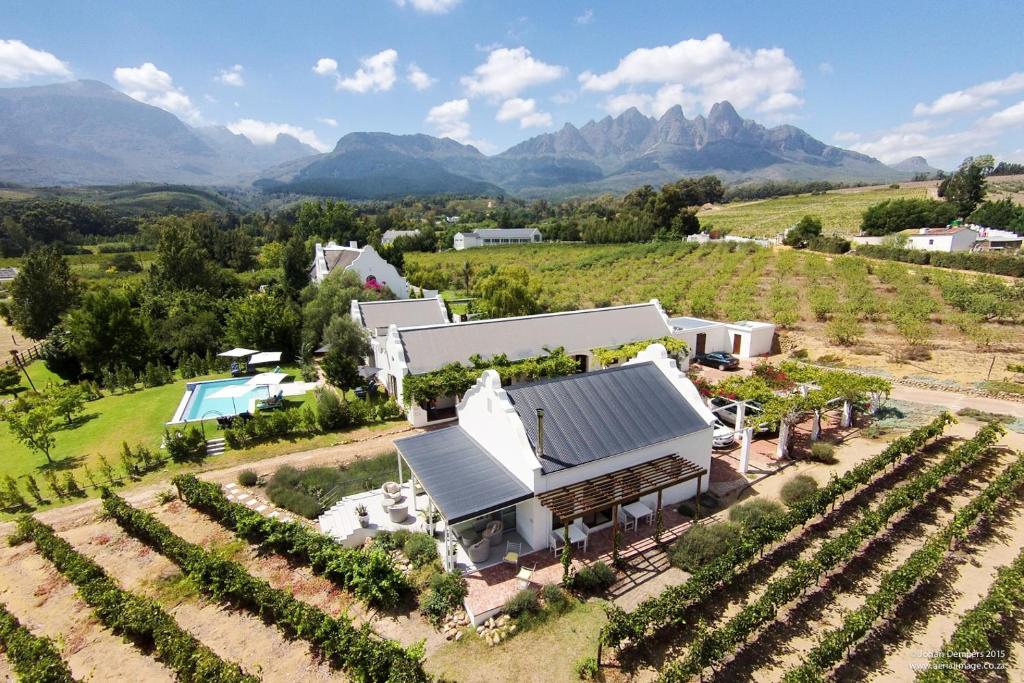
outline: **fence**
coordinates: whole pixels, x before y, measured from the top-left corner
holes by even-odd
[[[45,342],[37,342],[26,350],[12,350],[11,357],[0,362],[0,367],[5,367],[9,365],[16,364],[15,354],[22,364],[27,364],[34,360],[38,359],[42,357],[42,350]]]

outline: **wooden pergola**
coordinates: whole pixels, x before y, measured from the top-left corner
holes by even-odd
[[[697,479],[696,515],[699,519],[699,499],[701,480],[708,472],[678,454],[670,454],[641,464],[635,465],[538,495],[538,500],[565,524],[570,524],[575,519],[612,506],[613,538],[618,532],[618,509],[620,505],[652,493],[657,493],[657,515],[661,514],[663,489]]]

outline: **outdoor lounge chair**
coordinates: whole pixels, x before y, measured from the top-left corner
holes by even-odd
[[[493,520],[487,524],[483,532],[483,538],[488,539],[491,546],[498,546],[501,542],[504,528],[501,520]]]
[[[519,560],[522,549],[522,543],[509,541],[506,545],[506,552],[504,556],[503,561],[512,565],[518,567]]]
[[[488,539],[481,539],[481,540],[467,547],[467,554],[471,562],[477,564],[486,561],[489,557],[491,549],[491,546]]]

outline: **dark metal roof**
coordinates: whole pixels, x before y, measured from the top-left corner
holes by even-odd
[[[359,302],[358,306],[363,319],[364,326],[369,330],[386,329],[392,324],[402,327],[422,326],[448,323],[443,306],[436,297],[427,299],[407,299],[372,302]]]
[[[537,443],[537,407],[545,410],[542,466],[545,474],[623,453],[710,428],[697,412],[653,363],[647,362],[526,384],[508,386],[506,391],[518,414],[535,451]]]
[[[460,427],[454,426],[396,440],[395,445],[443,516],[451,524],[492,512],[532,497],[533,492],[489,454]]]
[[[468,363],[471,356],[478,354],[486,359],[503,353],[512,361],[545,355],[545,349],[564,348],[567,353],[587,353],[595,348],[614,347],[629,343],[670,336],[672,332],[658,305],[652,303],[640,304],[508,318],[483,320],[456,324],[399,329],[399,333],[411,374],[420,374],[436,370],[451,362]]]

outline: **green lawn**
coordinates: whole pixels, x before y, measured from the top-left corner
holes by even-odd
[[[770,237],[782,232],[805,215],[813,215],[821,218],[825,234],[855,235],[859,233],[863,211],[870,206],[889,199],[906,198],[923,198],[927,196],[927,189],[921,185],[896,189],[883,188],[864,191],[831,191],[821,195],[808,195],[790,196],[758,201],[729,203],[711,210],[701,211],[698,215],[702,228],[728,229],[735,235]]]
[[[160,447],[165,424],[172,416],[183,395],[187,381],[226,377],[221,374],[178,381],[159,387],[138,390],[131,393],[109,395],[86,404],[86,409],[74,426],[56,432],[56,447],[50,452],[56,464],[48,465],[44,455],[34,453],[14,439],[5,423],[0,422],[0,476],[9,475],[19,480],[21,490],[25,494],[24,475],[33,474],[46,494],[47,489],[41,475],[50,466],[62,477],[65,470],[72,470],[80,485],[88,485],[82,466],[88,465],[99,481],[99,457],[102,453],[120,474],[119,460],[122,443],[127,442],[131,446],[142,444],[155,451]],[[373,424],[360,430],[300,436],[262,444],[239,451],[231,450],[201,463],[169,463],[165,468],[145,475],[143,482],[159,481],[184,470],[197,471],[224,467],[303,450],[336,445],[356,436],[357,432],[371,433],[393,427],[395,422]],[[28,371],[38,390],[59,379],[38,361],[29,366]],[[287,401],[296,406],[315,399],[313,392]],[[208,438],[220,435],[214,421],[206,421],[205,430]],[[286,365],[283,369],[301,379],[298,368]],[[62,503],[54,500],[48,507]],[[98,491],[90,490],[89,495],[96,495]]]

